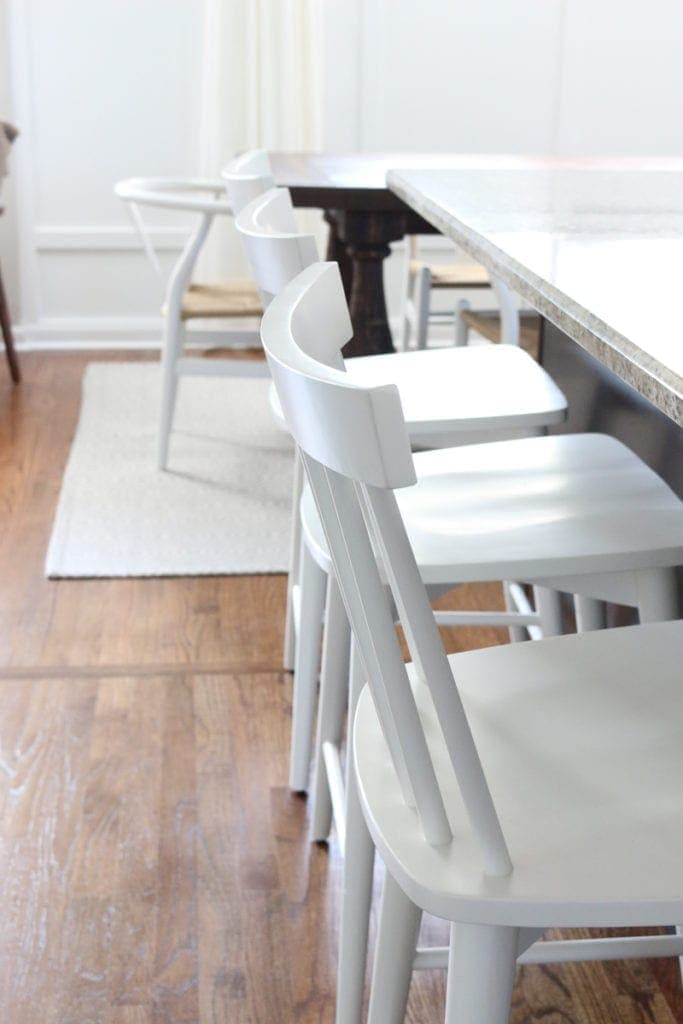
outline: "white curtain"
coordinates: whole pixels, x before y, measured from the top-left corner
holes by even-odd
[[[221,166],[236,153],[253,148],[277,150],[317,150],[320,136],[320,0],[205,0],[205,10],[202,95],[200,131],[200,175],[212,178],[218,176]],[[244,263],[236,233],[219,220],[215,224],[200,259],[199,274],[206,280],[244,273]]]

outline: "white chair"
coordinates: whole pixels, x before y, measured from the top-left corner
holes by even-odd
[[[246,203],[273,185],[268,158],[264,151],[253,151],[231,161],[222,171],[222,180],[134,178],[118,182],[114,190],[127,204],[147,255],[164,291],[164,332],[162,344],[162,386],[158,449],[158,468],[166,469],[179,378],[184,376],[263,375],[266,371],[262,360],[210,360],[182,355],[184,346],[189,339],[186,324],[192,320],[222,320],[260,318],[263,304],[251,279],[236,279],[215,283],[190,283],[195,263],[216,216],[233,216]],[[140,207],[153,207],[198,214],[198,222],[166,281],[152,238],[140,212]],[[258,328],[230,329],[222,325],[217,330],[191,331],[193,344],[207,347],[260,347]]]
[[[469,301],[463,298],[455,304],[454,311],[434,312],[431,306],[431,290],[442,291],[492,289],[499,304],[500,316],[500,341],[509,344],[519,344],[520,334],[520,321],[517,305],[512,294],[503,283],[488,273],[484,267],[476,264],[463,263],[450,265],[430,264],[420,258],[419,236],[407,236],[401,333],[400,338],[400,349],[407,350],[413,346],[419,350],[427,347],[429,323],[454,323],[453,343],[457,346],[467,345],[470,325],[468,321]]]
[[[366,384],[393,382],[399,387],[413,444],[430,447],[534,433],[565,418],[566,400],[549,376],[524,352],[512,345],[493,348],[451,349],[354,358],[347,363],[350,376]],[[294,515],[287,610],[285,665],[295,667],[291,787],[296,790],[305,790],[309,772],[314,698],[320,654],[322,609],[325,603],[327,568],[306,544],[301,546],[298,517]],[[242,236],[257,285],[266,298],[276,295],[298,272],[318,258],[313,237],[298,233],[288,190],[274,188],[243,208],[235,221]],[[524,601],[520,588],[508,590],[511,615],[494,621],[530,626],[540,621],[525,604],[515,618],[512,598]],[[300,481],[296,478],[293,505],[297,509]],[[276,401],[273,412],[281,419]]]
[[[446,657],[420,573],[446,532],[468,578],[486,563],[487,544],[498,543],[499,575],[543,579],[545,585],[611,596],[640,605],[641,621],[676,616],[675,565],[683,559],[683,511],[674,494],[625,447],[602,435],[535,438],[412,456],[398,390],[393,385],[363,387],[345,373],[340,354],[351,328],[336,264],[311,266],[282,291],[263,316],[262,339],[284,416],[300,450],[360,657],[352,657],[351,711],[356,713],[349,761],[358,771],[362,813],[352,770],[346,791],[345,878],[337,1024],[360,1020],[374,849],[362,817],[388,868],[371,1006],[371,1024],[402,1021],[412,965],[445,965],[446,951],[414,952],[422,909],[453,921],[447,1017],[450,1024],[505,1024],[515,961],[682,954],[682,938],[538,946],[536,940],[547,926],[647,926],[682,919],[680,861],[683,849],[680,663],[683,652],[683,623],[657,624]],[[414,660],[406,675],[385,586],[387,580]],[[495,471],[486,454],[508,454]],[[420,507],[423,531],[414,529]]]

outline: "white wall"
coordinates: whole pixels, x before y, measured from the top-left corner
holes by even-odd
[[[595,153],[627,155],[683,155],[683,62],[680,57],[683,40],[683,4],[677,0],[569,0],[563,26],[560,72],[562,81],[557,126],[557,151],[570,154]]]
[[[19,335],[25,339],[69,341],[157,337],[160,296],[124,208],[111,191],[115,180],[133,174],[195,174],[197,169],[198,120],[201,65],[203,0],[97,0],[10,0],[8,7],[8,40],[12,67],[13,101],[10,113],[23,130],[11,159],[20,230],[21,303]],[[162,215],[157,220],[169,260],[178,250],[186,234],[178,220]]]
[[[124,211],[110,190],[115,179],[131,174],[192,174],[198,171],[204,0],[0,0],[0,114],[15,118],[24,131],[12,157],[13,175],[6,197],[12,216],[0,218],[0,256],[22,339],[49,343],[151,340],[158,336],[158,292]],[[683,122],[679,110],[683,86],[683,63],[677,58],[683,31],[683,5],[677,0],[517,0],[319,0],[323,16],[322,147],[327,150],[657,153],[683,155]],[[155,222],[168,262],[175,256],[185,231],[177,219],[160,216]],[[387,269],[392,316],[398,309],[399,274],[395,257]],[[8,48],[12,59],[12,99],[8,103],[5,73]],[[432,238],[433,258],[448,258],[448,243]],[[15,221],[21,244],[17,251]]]

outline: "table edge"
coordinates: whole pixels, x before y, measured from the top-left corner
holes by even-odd
[[[455,241],[463,250],[503,280],[557,327],[680,426],[683,426],[683,393],[678,375],[543,278],[539,276],[450,213],[446,214],[440,206],[407,181],[399,170],[390,170],[387,175],[387,187],[443,234]]]

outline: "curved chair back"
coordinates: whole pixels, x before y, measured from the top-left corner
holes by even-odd
[[[343,289],[337,264],[321,263],[308,267],[277,295],[262,319],[262,340],[283,412],[300,452],[326,535],[346,609],[383,730],[406,799],[416,807],[426,840],[437,846],[453,838],[400,648],[382,574],[387,578],[417,672],[428,685],[460,790],[479,844],[486,874],[505,875],[511,871],[509,854],[463,708],[393,492],[416,481],[409,440],[396,386],[363,387],[350,382],[342,369],[340,350],[350,331],[348,312],[342,315]]]
[[[222,168],[221,175],[233,212],[236,216],[244,206],[274,185],[268,154],[265,150],[252,150],[234,158]]]
[[[203,179],[184,179],[135,177],[120,181],[114,185],[114,193],[125,202],[148,259],[164,291],[166,287],[166,277],[153,242],[152,234],[142,215],[140,207],[148,207],[174,210],[201,214],[198,224],[189,235],[181,261],[182,265],[191,267],[207,235],[214,215],[232,215],[232,207],[223,199],[225,189],[222,181],[210,181]]]
[[[305,268],[319,259],[314,236],[299,233],[289,191],[282,188],[272,188],[245,206],[236,217],[235,223],[244,243],[254,279],[262,294],[265,304]]]

